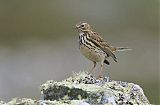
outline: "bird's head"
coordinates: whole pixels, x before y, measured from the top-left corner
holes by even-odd
[[[75,29],[76,29],[80,32],[92,31],[90,30],[92,30],[90,25],[88,23],[84,22],[79,22],[78,24],[77,22]]]

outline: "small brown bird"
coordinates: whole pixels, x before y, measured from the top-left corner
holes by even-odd
[[[108,60],[107,59],[108,57],[112,57],[115,62],[117,62],[117,59],[114,53],[114,52],[118,51],[131,50],[131,49],[124,47],[114,47],[109,45],[99,34],[94,31],[93,30],[89,24],[85,22],[81,22],[77,24],[76,25],[75,29],[77,29],[79,33],[79,48],[82,54],[87,58],[92,61],[94,65],[93,66],[91,70],[90,69],[90,74],[93,71],[96,66],[96,62],[100,62],[101,66],[100,69],[100,73],[98,77],[99,78],[104,76],[102,76],[103,74],[103,65],[105,62],[108,66],[110,64]]]

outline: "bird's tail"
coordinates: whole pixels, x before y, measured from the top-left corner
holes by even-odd
[[[111,47],[111,48],[113,52],[120,51],[128,51],[133,50],[127,47]]]
[[[128,51],[133,50],[127,47],[116,47],[116,51],[127,51],[130,50]]]

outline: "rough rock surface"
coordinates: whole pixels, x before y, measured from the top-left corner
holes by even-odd
[[[52,80],[47,81],[46,83],[41,86],[41,100],[34,100],[25,98],[23,99],[19,99],[15,98],[11,101],[7,103],[0,101],[0,105],[151,105],[145,96],[141,87],[135,84],[131,83],[124,82],[111,80],[107,77],[99,79],[97,79],[91,75],[87,75],[89,74],[85,72],[79,72],[81,73],[76,73],[71,77],[60,82],[55,82]]]
[[[82,100],[87,103],[91,105],[102,105],[106,104],[119,105],[127,105],[125,104],[134,105],[136,104],[141,105],[147,105],[150,103],[149,102],[143,92],[142,88],[136,84],[118,81],[110,80],[108,77],[100,79],[97,79],[91,75],[87,75],[89,74],[85,72],[83,72],[76,74],[76,73],[71,77],[67,79],[60,82],[48,81],[44,84],[41,87],[41,89],[42,99],[47,100],[58,100],[56,101],[63,100]]]

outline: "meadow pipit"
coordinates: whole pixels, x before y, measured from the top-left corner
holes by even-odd
[[[100,67],[100,72],[98,76],[98,77],[102,77],[103,71],[103,65],[105,62],[108,66],[110,64],[108,60],[107,59],[108,57],[112,57],[115,62],[117,62],[117,59],[114,53],[114,52],[119,51],[130,50],[129,48],[123,47],[114,47],[109,45],[99,34],[94,31],[93,30],[89,24],[85,22],[81,22],[77,24],[76,25],[75,29],[77,29],[79,33],[79,48],[82,54],[87,58],[92,61],[94,65],[93,66],[91,70],[90,69],[90,74],[93,71],[96,66],[96,62],[100,62],[101,66]]]

